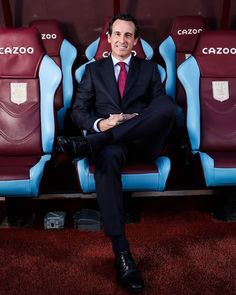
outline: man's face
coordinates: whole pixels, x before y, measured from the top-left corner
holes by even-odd
[[[135,26],[133,22],[131,21],[126,21],[117,19],[113,24],[112,29],[112,33],[110,36],[108,33],[108,42],[112,44],[111,45],[112,55],[116,58],[120,60],[123,60],[127,58],[130,54],[132,50],[134,45],[136,45],[138,39],[134,37],[135,31]]]

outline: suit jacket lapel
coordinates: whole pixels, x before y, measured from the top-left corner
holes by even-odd
[[[120,97],[117,82],[115,77],[113,63],[111,57],[107,57],[109,58],[104,58],[104,61],[102,69],[102,76],[104,80],[104,84],[116,104],[120,106]]]
[[[101,68],[102,74],[101,72],[104,82],[104,84],[108,92],[111,96],[114,102],[115,103],[120,107],[122,101],[122,105],[125,106],[129,102],[128,95],[126,98],[126,95],[132,87],[134,83],[137,79],[140,71],[140,65],[139,60],[134,57],[131,58],[128,74],[124,92],[124,97],[120,98],[119,90],[118,87],[117,82],[115,77],[113,63],[111,57],[107,57],[109,58],[104,58],[103,63],[103,67]]]
[[[139,73],[140,65],[137,59],[133,57],[132,56],[130,63],[127,79],[124,92],[124,96],[123,98],[125,101],[125,96],[133,85],[133,84],[136,80],[138,77]]]

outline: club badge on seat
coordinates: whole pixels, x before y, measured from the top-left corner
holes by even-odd
[[[212,81],[213,97],[216,100],[221,102],[225,101],[229,99],[229,88],[228,81]]]
[[[13,103],[18,104],[18,105],[23,103],[27,101],[27,83],[10,83],[10,99]]]

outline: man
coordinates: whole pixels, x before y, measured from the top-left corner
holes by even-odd
[[[111,56],[95,62],[88,64],[78,89],[78,95],[72,110],[72,119],[78,127],[88,131],[88,135],[84,137],[59,137],[58,141],[63,151],[72,157],[82,157],[90,155],[93,159],[95,166],[95,182],[99,206],[103,217],[105,234],[110,236],[115,257],[115,263],[118,281],[131,292],[138,292],[143,290],[144,284],[130,251],[129,243],[125,235],[125,225],[124,221],[121,176],[122,167],[126,162],[135,156],[133,150],[137,151],[138,157],[145,155],[147,160],[154,160],[160,153],[175,119],[176,107],[172,100],[164,94],[163,88],[155,63],[133,57],[131,53],[133,46],[137,43],[138,31],[137,21],[130,15],[120,14],[112,18],[109,28],[108,41],[111,45]]]

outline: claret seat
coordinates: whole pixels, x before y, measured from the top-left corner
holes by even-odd
[[[187,126],[192,152],[200,161],[206,186],[236,186],[236,79],[236,31],[228,31],[220,30],[218,31],[208,31],[202,32],[199,38],[198,44],[192,56],[178,67],[178,76],[187,94]]]
[[[0,195],[5,196],[31,196],[36,197],[39,193],[39,189],[42,176],[44,172],[45,164],[50,160],[54,143],[55,126],[54,121],[54,95],[61,79],[61,72],[59,68],[51,58],[46,54],[38,31],[32,28],[18,28],[14,29],[0,29],[0,109]]]
[[[103,27],[100,36],[87,47],[85,51],[85,54],[88,60],[92,60],[93,59],[97,60],[101,58],[106,57],[110,54],[110,45],[107,41],[107,37],[110,18],[111,17],[106,17],[104,21]],[[153,56],[153,50],[151,46],[143,39],[139,38],[137,43],[134,47],[133,50],[133,54],[141,58],[145,58],[150,60]]]
[[[77,50],[75,46],[71,44],[71,42],[66,39],[65,36],[62,25],[59,21],[55,20],[35,20],[30,23],[30,27],[33,27],[40,31],[42,41],[47,53],[57,64],[60,68],[63,74],[61,82],[57,90],[55,100],[55,105],[57,112],[57,118],[58,126],[59,130],[63,130],[65,126],[65,118],[67,113],[70,109],[73,96],[74,92],[73,91],[74,87],[73,82],[73,67],[75,60],[77,56]]]
[[[162,191],[165,189],[171,166],[169,158],[166,156],[160,156],[152,163],[130,163],[124,167],[122,175],[122,186],[124,191]],[[84,193],[88,193],[95,192],[94,167],[89,158],[85,158],[78,161],[75,161],[80,185]],[[100,37],[85,51],[90,63],[101,58],[107,58],[107,54],[104,56],[103,52],[110,52],[110,45],[107,41],[107,33],[109,19],[106,19],[103,31]],[[151,59],[153,52],[150,46],[146,42],[144,43],[139,39],[140,41],[136,50],[135,54],[141,58]],[[75,73],[75,76],[78,83],[80,82],[87,63],[78,68]],[[165,71],[160,65],[157,69],[160,73],[163,82],[165,78]]]
[[[174,18],[172,24],[169,36],[160,44],[159,49],[160,54],[163,59],[165,64],[166,74],[167,75],[165,84],[166,92],[169,95],[175,100],[179,107],[179,111],[177,115],[177,119],[178,125],[182,126],[184,123],[184,113],[186,109],[186,96],[184,91],[182,87],[177,78],[177,70],[178,66],[188,58],[192,53],[195,48],[198,38],[201,32],[207,29],[206,25],[205,20],[202,16],[198,15],[199,16],[178,16]]]

